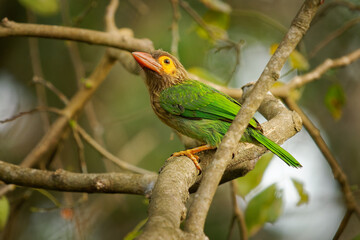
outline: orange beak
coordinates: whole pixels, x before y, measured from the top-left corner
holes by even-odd
[[[146,68],[161,74],[162,68],[162,67],[149,53],[141,52],[132,52],[132,54],[135,59],[139,64],[142,68]]]

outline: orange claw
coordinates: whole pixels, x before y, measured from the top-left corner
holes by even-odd
[[[200,174],[202,170],[201,171],[201,167],[199,164],[198,159],[199,161],[199,156],[193,154],[198,153],[207,150],[213,149],[216,148],[209,145],[202,145],[204,146],[197,147],[190,149],[173,153],[172,156],[176,157],[181,156],[186,156],[192,160],[195,165],[195,167],[199,170],[199,174]]]

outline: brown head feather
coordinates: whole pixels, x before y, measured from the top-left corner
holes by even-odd
[[[180,83],[188,78],[187,72],[181,63],[173,56],[167,52],[160,50],[156,50],[150,53],[154,60],[161,64],[163,63],[159,62],[166,57],[170,58],[175,68],[171,70],[171,72],[162,71],[159,73],[147,68],[143,68],[146,74],[146,83],[149,89],[150,93],[158,95],[162,91],[165,89]]]

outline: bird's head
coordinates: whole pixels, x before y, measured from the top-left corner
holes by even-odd
[[[136,60],[143,69],[146,75],[146,82],[150,90],[158,92],[163,90],[167,88],[180,83],[188,78],[187,72],[179,61],[175,57],[168,53],[164,51],[160,50],[156,50],[150,53],[142,52],[133,52],[132,54]]]

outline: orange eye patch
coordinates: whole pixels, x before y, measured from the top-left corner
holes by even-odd
[[[158,61],[162,66],[165,73],[169,75],[175,75],[176,71],[176,68],[173,61],[170,57],[166,56],[163,56],[159,57]]]

